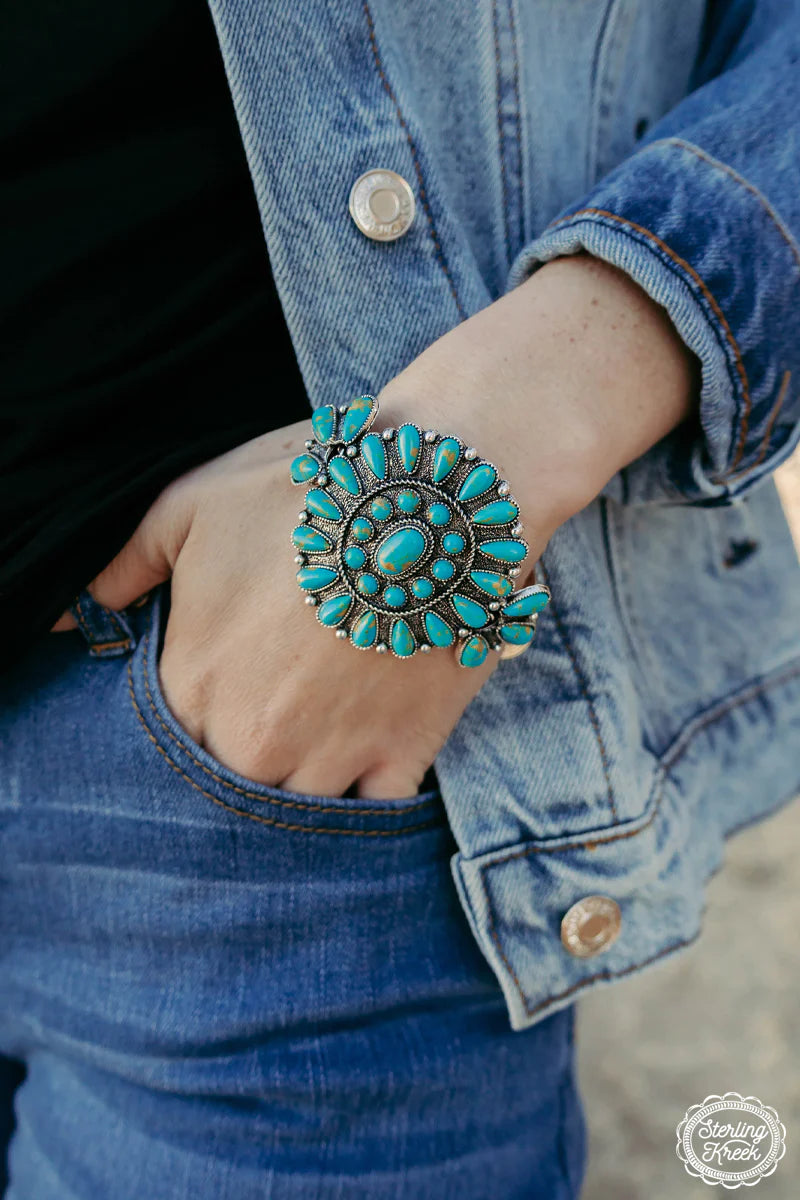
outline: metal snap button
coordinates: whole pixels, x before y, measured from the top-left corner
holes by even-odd
[[[352,186],[349,199],[349,211],[354,222],[361,232],[373,240],[386,241],[394,240],[404,235],[412,224],[415,213],[415,198],[410,186],[402,176],[390,169],[373,169],[362,174]]]
[[[572,905],[563,918],[561,924],[561,940],[568,952],[576,957],[591,957],[600,953],[609,948],[619,935],[621,927],[621,912],[618,904],[611,898],[599,895],[584,897]]]

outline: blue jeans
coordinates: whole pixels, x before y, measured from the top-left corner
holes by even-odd
[[[0,684],[0,1089],[0,1129],[10,1126],[12,1093],[16,1127],[10,1141],[7,1197],[17,1200],[222,1200],[391,1198],[479,1200],[576,1197],[584,1168],[584,1123],[574,1075],[572,1008],[513,1033],[498,984],[467,926],[448,867],[455,845],[437,789],[398,802],[300,796],[255,783],[226,768],[190,739],[165,705],[156,672],[170,600],[166,583],[141,604],[114,615],[81,594],[80,629],[41,638]]]

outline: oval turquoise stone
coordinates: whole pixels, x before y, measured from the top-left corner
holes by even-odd
[[[446,581],[452,578],[455,572],[455,567],[453,563],[444,559],[439,559],[434,562],[431,568],[431,571],[435,578],[441,581]]]
[[[375,642],[378,628],[376,613],[368,609],[356,621],[351,632],[351,639],[354,645],[363,648],[369,647]]]
[[[458,498],[463,501],[473,498],[485,492],[494,483],[497,476],[494,468],[484,463],[473,468],[462,483],[458,493]]]
[[[419,505],[420,501],[419,495],[414,491],[410,489],[405,489],[398,493],[396,502],[399,509],[406,513],[413,513]]]
[[[342,512],[337,503],[326,493],[319,489],[313,489],[307,493],[305,500],[305,507],[311,512],[320,517],[333,521],[341,520]]]
[[[352,602],[352,597],[348,594],[340,594],[324,601],[317,609],[317,617],[322,624],[328,626],[335,626],[339,624],[347,613]]]
[[[419,429],[411,424],[403,424],[397,432],[397,447],[399,456],[405,470],[409,473],[413,473],[418,460],[421,443],[421,437]]]
[[[404,527],[386,536],[379,545],[375,554],[375,565],[383,574],[393,576],[402,574],[414,566],[425,553],[427,545],[425,537],[420,530],[413,527]]]
[[[446,553],[451,554],[459,554],[465,549],[465,541],[463,537],[456,533],[449,533],[443,538],[442,545]]]
[[[328,462],[327,469],[330,477],[341,487],[350,494],[355,495],[360,494],[361,486],[351,462],[346,457],[335,457]]]
[[[365,552],[359,546],[349,546],[345,551],[343,556],[345,564],[352,569],[357,569],[361,568],[366,560]]]
[[[455,635],[450,627],[443,619],[433,612],[427,612],[424,618],[424,626],[427,634],[432,644],[436,646],[443,647],[449,646],[453,643]]]
[[[455,466],[460,454],[460,446],[458,440],[451,438],[445,438],[437,446],[434,457],[433,470],[433,480],[438,483],[445,479]]]
[[[296,548],[307,553],[319,553],[330,549],[332,545],[331,541],[319,531],[308,525],[298,525],[292,533],[292,541]]]
[[[332,405],[325,405],[315,410],[311,418],[313,432],[317,441],[324,444],[331,440],[335,429],[336,411]]]
[[[441,526],[446,525],[449,521],[451,516],[450,511],[446,505],[439,503],[433,503],[426,510],[426,516],[429,522],[435,526]]]
[[[433,593],[433,585],[428,579],[421,577],[412,582],[411,587],[413,594],[419,599],[426,599]]]
[[[494,598],[505,598],[513,589],[513,584],[510,579],[497,573],[482,571],[471,571],[470,577],[477,587]]]
[[[481,605],[465,596],[456,594],[451,597],[451,603],[461,622],[466,626],[472,628],[480,628],[487,624],[489,618],[488,613]]]
[[[517,563],[524,559],[528,549],[524,543],[511,539],[501,539],[494,541],[488,541],[480,544],[479,549],[489,556],[504,562]]]
[[[406,603],[407,597],[406,593],[403,588],[396,586],[391,586],[386,588],[383,594],[384,601],[389,607],[396,608],[400,608]]]
[[[297,582],[302,589],[308,591],[320,590],[338,579],[338,573],[333,569],[322,567],[304,567],[299,570],[296,575]]]
[[[481,635],[474,635],[464,641],[459,651],[458,658],[461,665],[468,668],[474,668],[480,666],[486,659],[489,649],[488,643]]]
[[[533,626],[513,623],[500,626],[500,635],[503,640],[510,644],[517,645],[527,645],[532,639],[535,633]]]
[[[304,454],[294,458],[290,466],[290,472],[292,480],[297,483],[305,482],[317,474],[321,469],[320,463],[312,455]]]
[[[415,648],[415,641],[410,629],[406,622],[402,619],[398,618],[392,625],[391,636],[391,646],[397,656],[402,657],[408,657],[414,654]]]
[[[380,585],[376,576],[370,573],[363,573],[356,579],[356,589],[363,595],[369,596],[377,593]]]
[[[380,496],[372,501],[371,508],[372,515],[378,520],[385,521],[393,513],[392,504],[388,497],[384,496]]]
[[[498,500],[484,506],[472,514],[471,518],[474,523],[484,525],[494,525],[505,524],[516,520],[519,510],[514,504],[504,500]]]
[[[367,426],[371,418],[374,407],[374,401],[372,397],[365,395],[358,398],[349,405],[343,415],[340,436],[342,441],[349,442],[356,438],[361,431]]]
[[[351,530],[352,536],[360,541],[364,541],[368,540],[373,536],[374,528],[369,520],[365,518],[358,518],[352,522]]]
[[[373,433],[369,433],[363,439],[360,446],[361,455],[372,473],[377,479],[384,480],[386,473],[386,454],[384,442],[381,437]]]
[[[526,617],[540,612],[548,605],[550,597],[548,591],[536,589],[524,589],[518,597],[503,608],[503,617]]]

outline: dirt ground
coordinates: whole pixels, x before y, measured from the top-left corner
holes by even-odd
[[[590,1132],[590,1162],[582,1200],[707,1200],[715,1191],[688,1175],[675,1153],[675,1129],[688,1107],[729,1090],[756,1097],[776,1108],[787,1131],[787,1154],[773,1175],[758,1184],[758,1200],[796,1200],[800,1170],[800,1006],[796,997],[800,978],[800,883],[795,864],[800,842],[800,803],[795,802],[767,821],[729,841],[725,867],[710,885],[704,934],[694,948],[655,969],[585,998],[579,1006],[579,1061]],[[800,456],[798,452],[776,475],[800,554]]]

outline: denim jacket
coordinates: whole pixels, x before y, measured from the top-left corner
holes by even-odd
[[[496,0],[478,4],[419,0],[210,0],[260,210],[272,268],[312,407],[377,392],[432,341],[512,288],[553,257],[584,249],[621,267],[664,307],[703,367],[697,429],[673,434],[612,480],[599,498],[557,531],[541,560],[554,597],[529,652],[500,666],[462,716],[435,763],[458,850],[450,865],[471,930],[503,989],[512,1028],[522,1030],[592,987],[618,980],[691,944],[701,929],[705,882],[721,863],[725,836],[789,799],[800,788],[800,568],[770,474],[800,438],[800,2],[784,0]],[[348,214],[350,185],[369,168],[391,168],[410,183],[417,213],[406,235],[388,243],[367,239]],[[562,920],[575,903],[597,895],[616,901],[622,918],[618,938],[584,957],[561,942]]]

